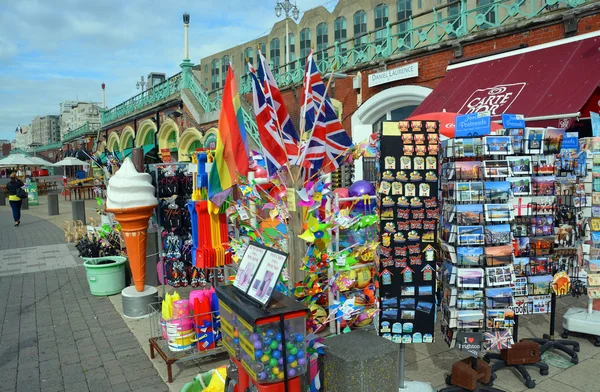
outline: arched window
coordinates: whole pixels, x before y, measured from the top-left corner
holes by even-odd
[[[309,28],[305,28],[301,30],[300,35],[300,57],[303,59],[307,57],[310,52],[311,48],[311,32]]]
[[[296,58],[295,51],[295,37],[293,33],[289,33],[289,45],[290,49],[289,60],[290,64],[289,67],[291,70],[295,69],[295,62]],[[284,54],[288,55],[287,54],[287,41],[283,44],[285,45],[285,49]],[[286,61],[288,60],[286,57]]]
[[[334,21],[334,40],[340,43],[340,51],[342,55],[345,55],[347,48],[347,43],[341,43],[347,39],[347,22],[345,17],[341,16]]]
[[[317,27],[317,59],[319,60],[328,58],[328,54],[325,50],[328,46],[328,25],[325,23],[320,23]]]
[[[270,60],[272,63],[272,69],[273,73],[277,74],[279,72],[280,62],[280,42],[279,38],[275,38],[271,40],[270,45]]]
[[[219,76],[219,61],[218,59],[214,59],[211,63],[211,90],[215,90],[219,89],[219,85],[220,81]]]
[[[260,43],[259,44],[260,50],[264,57],[267,53],[266,44],[262,42]],[[257,57],[258,59],[258,54]]]
[[[381,45],[386,32],[384,28],[388,20],[388,6],[385,4],[380,4],[375,7],[375,29],[381,29],[376,31],[375,36],[376,40],[376,44]]]
[[[366,12],[362,10],[355,12],[353,19],[354,19],[354,32],[353,36],[355,37],[354,41],[354,45],[356,50],[362,50],[366,44],[368,38],[366,34],[367,32],[367,19]]]
[[[230,56],[226,55],[222,57],[221,66],[221,74],[222,72],[221,79],[221,87],[224,87],[225,85],[226,78],[227,74],[227,68],[229,64],[229,57]]]
[[[247,65],[247,63],[254,64],[253,62],[254,58],[253,53],[254,55],[253,48],[251,47],[247,47],[244,51],[244,55],[242,59],[242,67],[245,71],[244,70],[245,73],[249,72]]]

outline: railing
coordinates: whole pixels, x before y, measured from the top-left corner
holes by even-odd
[[[577,7],[586,3],[591,3],[598,0],[495,0],[486,5],[472,6],[475,2],[471,0],[459,0],[435,7],[431,10],[398,21],[358,36],[354,36],[320,51],[314,53],[319,71],[323,74],[330,72],[335,68],[339,71],[404,52],[422,48],[447,40],[462,37],[470,33],[498,27],[558,10]],[[305,58],[300,58],[295,61],[279,67],[272,67],[279,87],[302,83]],[[251,93],[251,78],[247,75],[240,77],[240,94]]]
[[[446,40],[463,37],[471,33],[514,23],[558,10],[576,7],[599,0],[493,0],[488,4],[477,6],[475,0],[460,0],[451,2],[393,23],[388,23],[383,27],[342,41],[314,54],[319,71],[324,74],[333,70],[340,71],[376,60],[436,44]],[[102,113],[102,126],[178,93],[185,87],[189,90],[207,113],[219,110],[222,96],[220,89],[207,93],[196,79],[192,72],[188,69],[110,109]],[[272,67],[278,85],[282,87],[302,83],[305,58],[300,59],[280,67]],[[242,108],[247,131],[260,147],[260,142],[254,116]],[[245,75],[240,78],[239,94],[251,93],[251,79]]]
[[[35,152],[42,152],[50,150],[59,149],[62,147],[62,142],[55,142],[57,143],[53,143],[41,146],[35,147],[32,150]]]
[[[167,98],[176,93],[180,92],[182,87],[182,73],[178,73],[162,83],[148,89],[120,104],[102,113],[102,126],[119,118],[123,117]]]
[[[100,124],[96,123],[89,123],[89,122],[72,131],[63,135],[63,142],[68,142],[76,139],[83,136],[95,135],[100,127]]]

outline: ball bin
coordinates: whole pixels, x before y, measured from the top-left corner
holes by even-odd
[[[294,300],[277,292],[273,293],[269,307],[262,309],[231,285],[216,288],[220,303],[222,328],[225,342],[233,342],[229,344],[230,362],[225,392],[245,392],[247,387],[249,391],[268,392],[291,392],[300,391],[300,377],[308,371],[308,356],[306,350],[306,320],[309,309]]]

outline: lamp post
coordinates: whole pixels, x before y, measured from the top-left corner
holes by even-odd
[[[285,62],[286,66],[285,70],[288,71],[290,54],[289,29],[288,22],[290,15],[290,10],[294,21],[297,21],[299,17],[299,10],[294,1],[294,5],[289,0],[277,1],[275,8],[276,16],[280,17],[283,11],[285,11],[285,24],[286,28],[285,47],[286,57]]]
[[[140,90],[144,91],[147,84],[145,81],[145,80],[144,76],[141,76],[140,81],[139,80],[136,84],[137,89],[142,89]]]
[[[188,32],[189,25],[190,21],[190,17],[189,13],[184,13],[183,15],[184,31],[184,60],[189,59]]]

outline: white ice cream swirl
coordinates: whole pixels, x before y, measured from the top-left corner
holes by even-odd
[[[151,175],[147,173],[139,173],[130,159],[126,158],[118,171],[110,178],[107,190],[107,209],[121,209],[150,206],[157,206],[157,201],[155,194],[155,189],[151,182]]]

